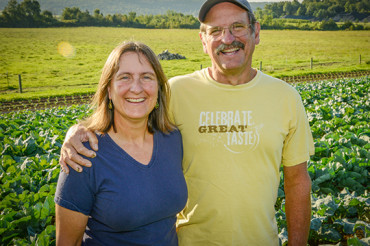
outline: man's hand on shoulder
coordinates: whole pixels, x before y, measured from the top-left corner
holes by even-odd
[[[91,167],[91,162],[80,155],[92,158],[96,156],[95,152],[86,148],[82,143],[88,141],[92,149],[96,151],[98,150],[98,141],[96,135],[91,131],[82,125],[78,124],[71,127],[68,131],[65,138],[61,151],[59,162],[63,171],[69,173],[68,165],[78,172],[82,172],[82,166]]]

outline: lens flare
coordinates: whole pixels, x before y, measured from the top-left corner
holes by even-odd
[[[71,58],[75,56],[75,49],[70,43],[66,42],[63,41],[58,44],[58,53],[65,57],[70,58]]]

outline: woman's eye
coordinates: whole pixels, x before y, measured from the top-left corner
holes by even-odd
[[[145,75],[142,77],[144,81],[153,81],[154,79],[154,77],[150,75]]]

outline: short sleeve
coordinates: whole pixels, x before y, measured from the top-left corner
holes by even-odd
[[[284,142],[282,161],[284,166],[293,166],[304,162],[309,160],[310,156],[315,154],[315,149],[311,131],[310,127],[305,111],[301,98],[297,91],[295,97],[295,102],[292,102],[291,115],[291,125],[287,136]]]
[[[62,171],[60,173],[58,181],[54,200],[56,204],[62,207],[85,214],[85,215],[89,215],[92,209],[94,202],[94,193],[91,187],[93,187],[92,182],[90,176],[93,167],[89,168],[84,167],[81,173],[77,172],[71,168],[70,169],[69,175]]]

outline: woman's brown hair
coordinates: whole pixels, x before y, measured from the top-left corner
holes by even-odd
[[[109,56],[103,68],[97,90],[93,98],[92,104],[93,112],[91,116],[81,123],[91,130],[106,133],[113,127],[114,129],[114,107],[109,110],[109,103],[108,88],[119,68],[120,57],[127,52],[135,52],[138,54],[144,55],[152,67],[156,75],[158,83],[158,97],[157,101],[159,106],[154,109],[149,115],[148,124],[148,129],[151,133],[155,129],[167,133],[175,129],[175,125],[170,121],[168,113],[168,102],[170,95],[169,87],[167,82],[167,78],[164,73],[161,65],[155,53],[145,44],[138,42],[124,42],[116,47]]]

